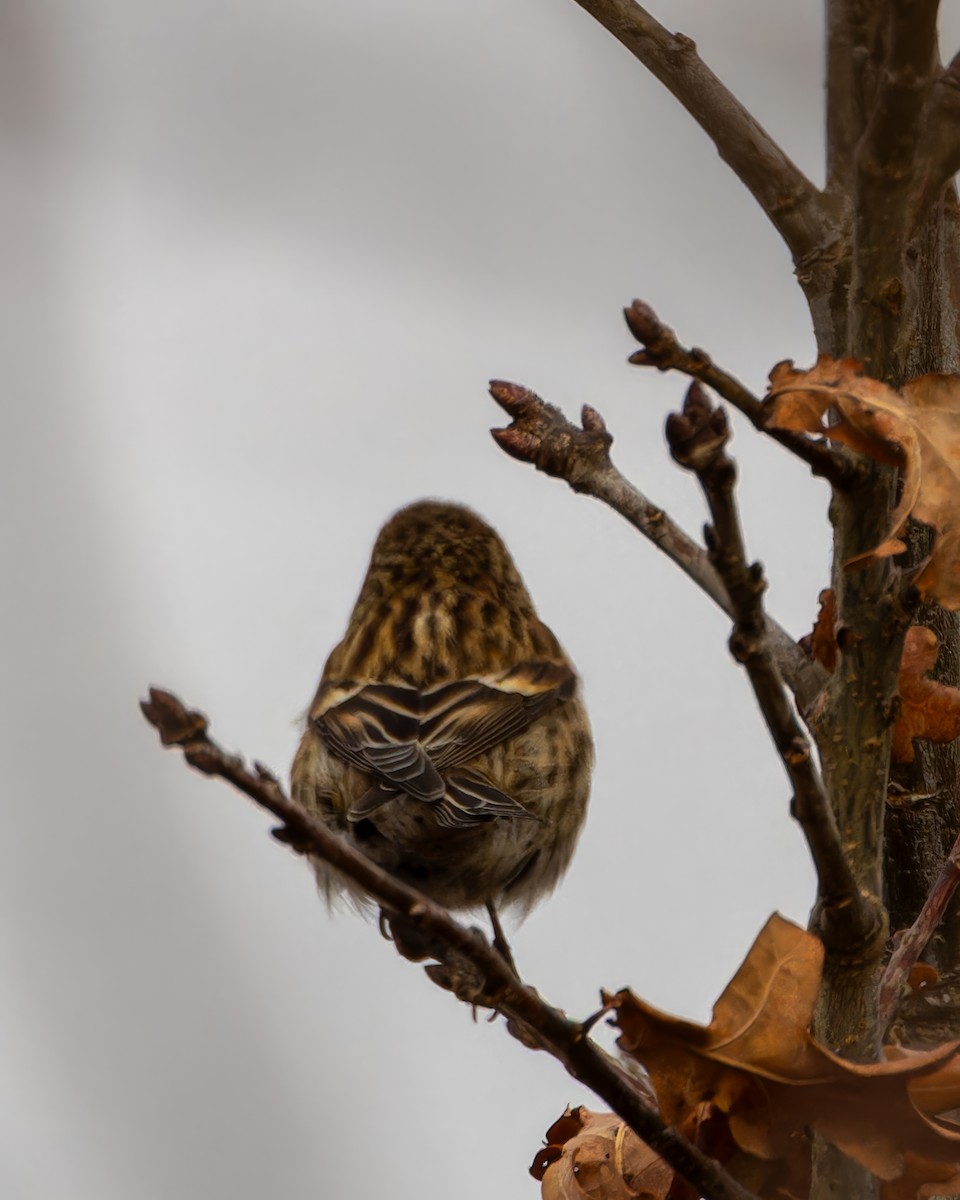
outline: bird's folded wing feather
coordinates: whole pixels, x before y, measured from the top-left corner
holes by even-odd
[[[314,727],[332,751],[358,768],[372,774],[387,784],[418,799],[432,801],[441,799],[445,789],[444,782],[420,741],[420,692],[405,686],[367,685],[356,692],[348,699],[313,718]]]
[[[573,694],[577,680],[569,665],[552,662],[522,663],[501,674],[453,682],[422,692],[409,686],[372,684],[347,693],[348,697],[313,716],[313,725],[326,744],[336,754],[389,787],[421,800],[451,803],[455,824],[463,823],[459,814],[471,814],[474,821],[518,809],[516,802],[470,773],[451,774],[452,769],[467,763],[530,726],[535,720]],[[384,800],[371,794],[368,804],[374,808]]]
[[[424,711],[421,721],[421,738],[433,762],[441,772],[468,762],[509,738],[521,733],[540,717],[573,694],[576,684],[575,672],[566,664],[547,662],[522,663],[499,675],[448,684],[424,694]]]

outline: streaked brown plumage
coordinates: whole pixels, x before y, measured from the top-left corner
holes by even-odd
[[[329,656],[292,769],[293,796],[389,871],[451,908],[473,908],[489,902],[515,904],[525,910],[554,886],[569,863],[585,815],[593,750],[587,716],[578,695],[578,679],[551,631],[538,619],[521,578],[498,534],[470,510],[452,504],[424,501],[400,510],[382,529],[344,638]],[[343,891],[362,902],[350,883],[318,861],[316,876],[328,899]]]

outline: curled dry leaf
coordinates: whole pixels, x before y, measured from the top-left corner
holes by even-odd
[[[770,919],[716,1005],[710,1026],[705,1027],[662,1013],[625,991],[612,998],[622,1033],[619,1045],[648,1068],[664,1118],[716,1159],[752,1193],[766,1200],[801,1200],[809,1193],[812,1131],[817,1132],[882,1179],[881,1200],[909,1200],[935,1194],[953,1194],[960,1177],[960,1128],[936,1117],[960,1105],[960,1055],[954,1043],[924,1053],[890,1046],[884,1063],[865,1065],[844,1062],[812,1039],[809,1026],[820,985],[823,951],[818,939],[776,915]],[[538,1153],[530,1172],[542,1182],[544,1200],[690,1200],[685,1184],[613,1114],[569,1108],[547,1133],[547,1145]]]
[[[738,972],[717,1002],[710,1025],[705,1027],[662,1013],[625,990],[612,998],[622,1049],[639,1060],[649,1071],[665,1120],[679,1125],[707,1100],[725,1116],[735,1145],[755,1160],[792,1165],[788,1177],[778,1176],[775,1191],[761,1182],[759,1195],[803,1195],[804,1175],[809,1168],[808,1130],[813,1130],[882,1180],[896,1180],[904,1174],[908,1152],[937,1172],[960,1170],[960,1129],[936,1118],[936,1114],[954,1106],[958,1097],[958,1044],[952,1043],[924,1052],[899,1049],[885,1063],[857,1064],[839,1058],[814,1040],[808,1031],[820,985],[823,951],[818,939],[776,915],[768,921]]]
[[[698,1193],[657,1156],[613,1113],[593,1113],[582,1107],[568,1110],[546,1133],[547,1144],[538,1152],[529,1172],[542,1183],[542,1200],[697,1200]],[[789,1162],[761,1160],[742,1150],[731,1137],[728,1117],[709,1101],[694,1108],[677,1127],[681,1133],[718,1162],[751,1194],[773,1200],[806,1200],[809,1190],[809,1142],[799,1133],[794,1137],[798,1152]]]
[[[902,493],[882,541],[844,564],[849,568],[861,567],[905,549],[900,535],[908,516],[933,527],[937,533],[932,554],[915,581],[921,592],[950,610],[960,608],[960,376],[930,374],[908,381],[899,392],[864,375],[857,362],[821,357],[810,371],[799,371],[789,361],[778,364],[771,371],[765,419],[768,426],[832,439],[877,462],[902,468]]]
[[[542,1183],[543,1200],[665,1200],[674,1180],[674,1172],[613,1113],[594,1113],[583,1107],[571,1108],[546,1132],[547,1145],[537,1154],[530,1173]]]
[[[957,1163],[936,1161],[908,1152],[904,1154],[905,1168],[900,1178],[883,1183],[880,1190],[880,1200],[923,1200],[923,1198],[960,1195],[960,1171]],[[915,1082],[911,1090],[915,1103],[926,1112],[946,1112],[956,1107],[960,1101],[960,1064],[953,1060]],[[896,1058],[901,1051],[891,1046],[887,1052],[889,1057]]]

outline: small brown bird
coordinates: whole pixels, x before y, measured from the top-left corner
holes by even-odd
[[[293,796],[385,869],[452,909],[515,903],[524,912],[554,887],[569,862],[585,816],[593,754],[592,740],[575,673],[551,631],[538,618],[519,573],[498,534],[470,510],[454,504],[426,501],[402,509],[382,528],[345,635],[327,661],[292,769]],[[329,900],[343,891],[362,904],[366,897],[323,862],[314,862],[319,884]]]

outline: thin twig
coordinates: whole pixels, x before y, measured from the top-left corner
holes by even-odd
[[[621,474],[611,460],[609,451],[613,440],[600,413],[586,404],[582,410],[582,427],[574,426],[560,411],[523,386],[495,380],[490,385],[490,394],[512,419],[510,427],[490,431],[500,447],[514,458],[531,463],[547,474],[565,480],[573,490],[596,497],[626,519],[683,570],[720,609],[732,617],[734,613],[728,593],[706,551],[693,540],[659,506],[652,502]],[[785,629],[767,617],[769,643],[781,673],[796,696],[801,709],[805,709],[821,691],[828,678],[827,673],[803,651]]]
[[[672,33],[634,0],[576,0],[581,6],[614,35],[678,100],[715,144],[720,155],[745,185],[786,242],[796,260],[838,239],[833,218],[818,189],[814,186],[754,118],[698,56],[694,41],[681,33]]]
[[[643,301],[635,300],[623,313],[632,334],[644,348],[630,356],[629,360],[633,365],[653,366],[661,371],[676,370],[709,386],[748,418],[752,425],[778,442],[810,466],[814,474],[824,477],[835,487],[842,489],[851,487],[859,477],[858,465],[852,456],[821,441],[814,441],[799,433],[765,426],[766,410],[764,403],[751,393],[740,381],[717,366],[706,352],[698,348],[687,348],[679,342],[673,330],[661,322],[652,308]]]
[[[856,947],[874,943],[883,930],[879,900],[861,893],[843,847],[841,836],[809,743],[795,714],[769,646],[762,598],[766,585],[760,563],[748,564],[735,493],[736,467],[726,448],[729,437],[725,411],[714,406],[698,383],[690,386],[682,412],[667,419],[667,440],[675,461],[696,474],[708,501],[713,523],[706,528],[709,554],[727,589],[734,615],[734,626],[730,641],[731,654],[745,667],[762,713],[794,791],[792,813],[802,826],[818,875],[820,932],[827,948]]]
[[[508,1029],[527,1045],[533,1042],[556,1058],[572,1075],[602,1098],[648,1145],[703,1196],[715,1200],[756,1200],[721,1167],[664,1121],[645,1099],[642,1087],[590,1040],[580,1022],[573,1021],[524,983],[479,931],[462,926],[441,906],[389,874],[328,829],[321,820],[287,797],[274,776],[257,763],[251,771],[238,756],[227,753],[208,736],[205,716],[187,708],[172,694],[152,687],[149,700],[140,705],[147,720],[158,729],[163,745],[179,747],[190,764],[203,773],[223,778],[282,821],[279,839],[323,860],[359,884],[416,936],[456,972],[466,963],[479,981],[476,1002],[492,1005],[508,1018]]]
[[[960,837],[959,835],[946,859],[938,877],[932,886],[922,909],[911,927],[900,936],[885,969],[879,985],[879,1036],[883,1035],[894,1015],[907,986],[910,973],[939,924],[960,882]]]

